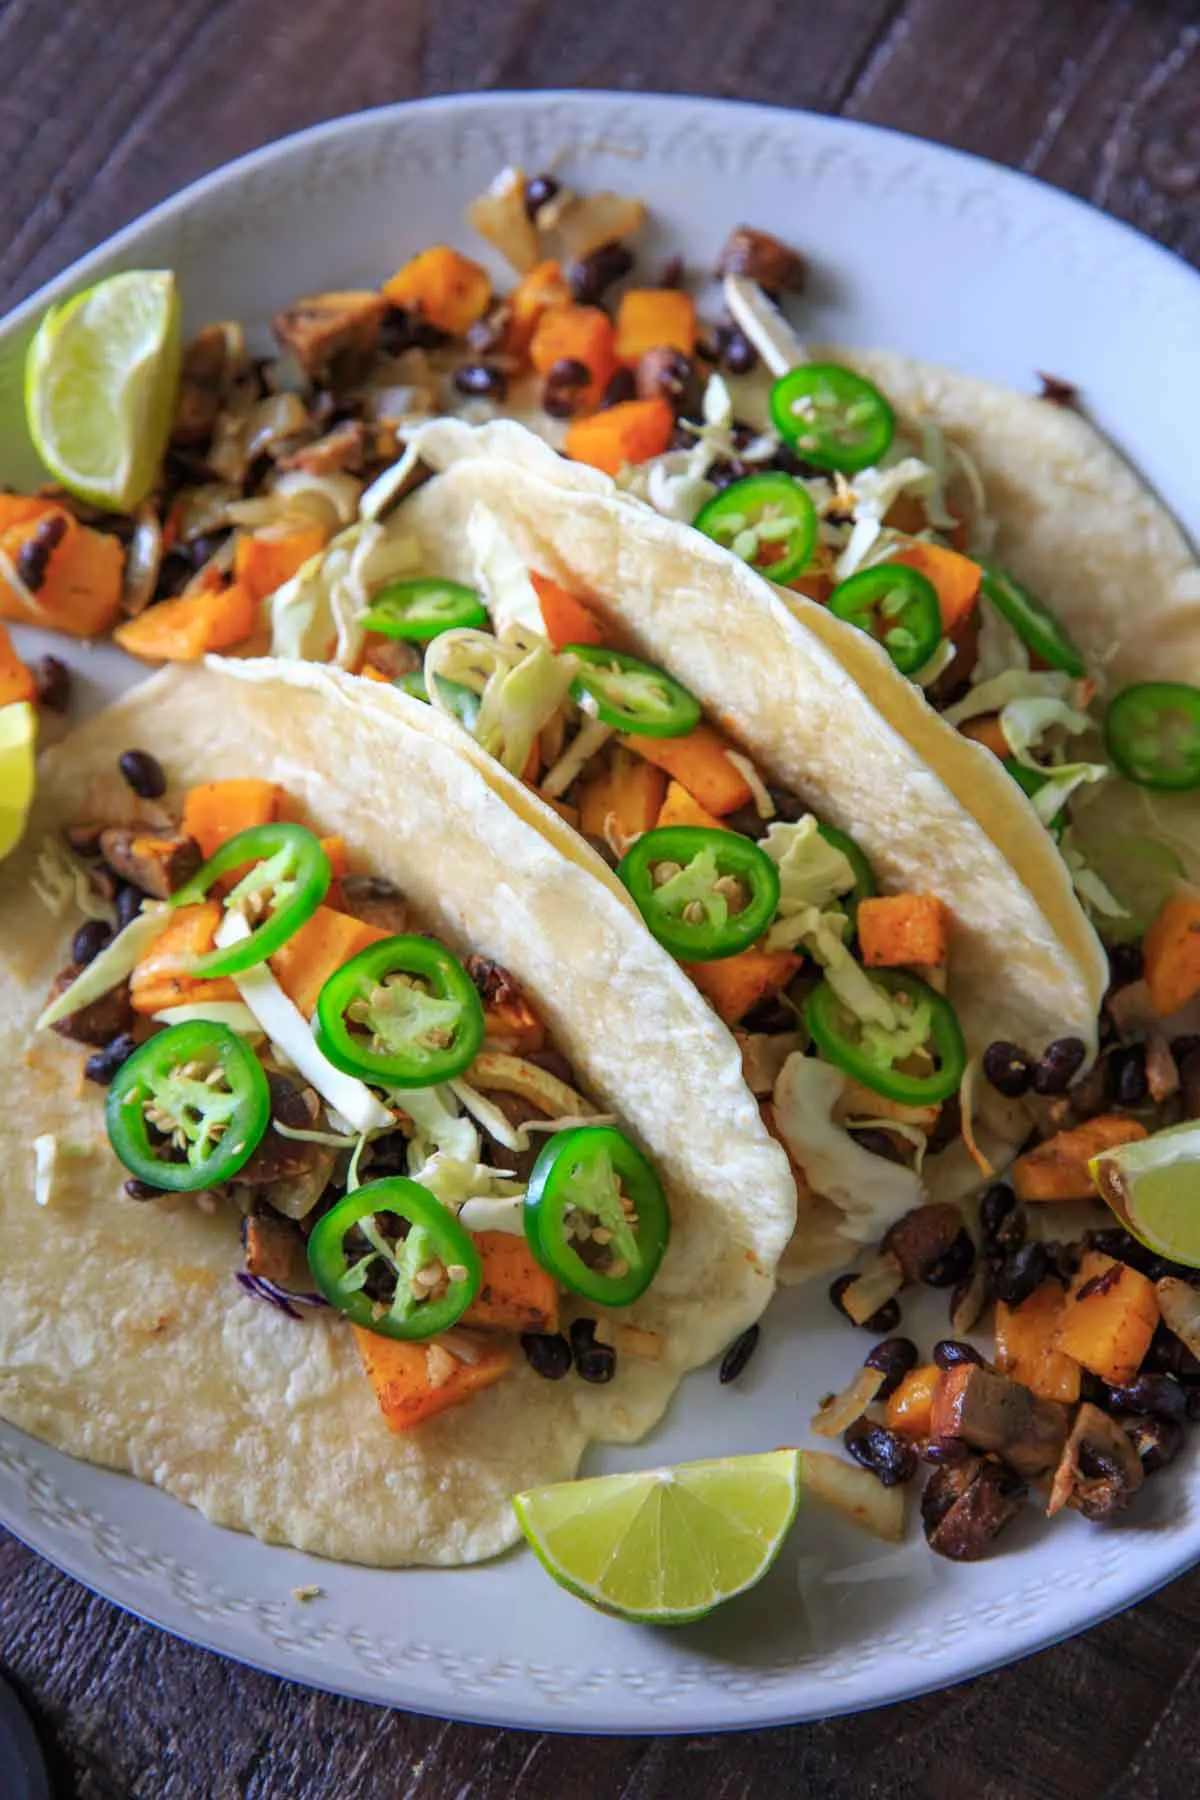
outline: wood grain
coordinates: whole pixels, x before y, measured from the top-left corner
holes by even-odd
[[[274,136],[345,111],[422,94],[473,88],[567,86],[693,91],[838,112],[933,137],[1039,175],[1103,206],[1200,264],[1200,24],[1190,0],[712,0],[615,0],[592,9],[564,0],[359,0],[354,8],[307,0],[47,0],[0,0],[0,158],[0,304],[7,305],[182,183]],[[0,1665],[31,1705],[64,1800],[556,1800],[748,1799],[774,1795],[917,1800],[1184,1800],[1200,1783],[1200,1573],[1073,1642],[962,1688],[858,1718],[744,1737],[577,1741],[442,1724],[313,1693],[196,1651],[116,1611],[0,1533]]]

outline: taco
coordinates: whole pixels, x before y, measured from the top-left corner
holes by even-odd
[[[643,929],[620,886],[565,859],[506,804],[502,769],[483,780],[432,709],[334,671],[245,661],[159,675],[46,753],[26,844],[0,870],[6,1183],[0,1206],[0,1415],[69,1453],[134,1472],[229,1525],[333,1557],[377,1564],[474,1562],[514,1540],[513,1491],[571,1475],[588,1440],[636,1440],[655,1423],[683,1372],[716,1353],[761,1313],[795,1216],[787,1159],[761,1126],[730,1038]]]

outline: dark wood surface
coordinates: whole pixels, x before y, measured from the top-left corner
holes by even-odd
[[[1092,200],[1200,263],[1200,15],[1191,0],[737,0],[611,0],[599,7],[558,0],[132,0],[0,0],[0,307],[9,304],[184,182],[272,137],[348,110],[425,94],[474,88],[572,86],[701,92],[846,114],[936,138],[1035,174]],[[51,1759],[57,1794],[85,1800],[391,1800],[573,1800],[580,1796],[732,1800],[780,1794],[815,1800],[1181,1800],[1200,1791],[1200,1573],[1077,1640],[949,1693],[852,1719],[740,1737],[575,1742],[429,1721],[316,1694],[186,1647],[97,1599],[0,1532],[0,1667],[29,1703]]]

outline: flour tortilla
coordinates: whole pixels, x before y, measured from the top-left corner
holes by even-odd
[[[588,1440],[634,1441],[655,1424],[684,1370],[708,1360],[761,1313],[794,1222],[795,1198],[785,1154],[767,1134],[743,1082],[735,1044],[617,891],[560,853],[501,797],[510,778],[493,768],[486,782],[456,746],[458,736],[418,702],[328,669],[215,659],[207,669],[161,673],[47,754],[25,847],[0,868],[0,1060],[5,1071],[0,1140],[0,1415],[67,1452],[134,1473],[195,1505],[213,1521],[336,1558],[380,1565],[476,1562],[518,1537],[509,1497],[515,1490],[572,1476]],[[117,755],[131,745],[150,749],[164,763],[174,798],[195,781],[255,773],[280,780],[316,830],[343,836],[353,865],[395,880],[449,943],[496,958],[525,984],[589,1095],[639,1137],[668,1186],[674,1228],[668,1255],[649,1295],[624,1317],[665,1334],[661,1365],[622,1356],[612,1385],[541,1381],[525,1364],[467,1404],[401,1437],[387,1431],[345,1325],[320,1313],[298,1324],[237,1288],[238,1232],[229,1208],[206,1216],[187,1195],[143,1205],[121,1197],[122,1174],[104,1138],[102,1090],[81,1080],[83,1048],[32,1030],[78,917],[53,918],[31,887],[40,845],[70,820],[133,818],[140,806],[117,774]],[[34,1204],[32,1138],[53,1133],[60,1150],[50,1205]]]

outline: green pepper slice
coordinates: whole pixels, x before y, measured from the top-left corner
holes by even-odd
[[[824,1058],[874,1092],[897,1102],[920,1105],[943,1101],[958,1091],[966,1066],[966,1049],[956,1014],[945,998],[916,976],[898,971],[872,971],[870,978],[905,1006],[923,1009],[930,1023],[925,1043],[934,1050],[938,1067],[927,1075],[904,1072],[870,1055],[856,1020],[846,1011],[828,980],[822,980],[806,998],[803,1014],[813,1041]]]
[[[106,1101],[106,1128],[116,1156],[136,1178],[164,1191],[185,1192],[214,1187],[234,1175],[250,1158],[268,1127],[271,1103],[268,1082],[261,1063],[243,1039],[227,1027],[213,1022],[194,1020],[164,1030],[147,1041],[118,1069]]]
[[[773,920],[779,903],[780,883],[775,863],[751,840],[731,831],[689,826],[669,826],[645,832],[631,846],[615,871],[630,893],[652,934],[679,960],[705,963],[732,956],[754,944]]]
[[[451,1327],[476,1297],[482,1282],[481,1258],[470,1235],[454,1215],[427,1188],[405,1177],[388,1177],[354,1189],[318,1220],[308,1240],[308,1260],[313,1279],[325,1300],[355,1324],[381,1336],[406,1340],[423,1340]]]
[[[225,898],[226,911],[243,910],[248,921],[262,915],[247,939],[209,952],[193,961],[188,972],[196,977],[211,978],[234,975],[262,963],[292,937],[323,901],[331,883],[331,867],[317,837],[305,827],[287,822],[252,827],[231,837],[169,901],[172,909],[202,902],[221,877],[248,864],[253,865]]]
[[[846,856],[854,875],[854,887],[848,894],[839,897],[835,904],[849,918],[852,928],[855,924],[858,905],[861,900],[875,896],[878,890],[870,863],[860,848],[850,836],[836,828],[823,823],[818,823],[817,832],[829,845]]]
[[[380,941],[359,952],[327,979],[319,994],[315,1019],[315,1039],[324,1056],[337,1068],[377,1086],[411,1088],[438,1085],[463,1073],[475,1058],[484,1037],[484,1013],[478,992],[463,964],[439,943],[416,935],[397,935]]]
[[[473,732],[480,713],[480,696],[467,686],[440,675],[434,675],[434,681],[438,693],[449,710],[469,732]],[[393,685],[417,700],[429,704],[430,698],[424,672],[419,670],[408,672],[398,678]]]
[[[564,652],[575,656],[583,666],[570,691],[577,703],[587,695],[592,699],[599,720],[619,730],[652,737],[676,737],[686,735],[700,722],[702,709],[698,700],[664,671],[629,654],[595,645],[567,644]]]
[[[465,584],[433,577],[391,582],[378,593],[359,621],[366,629],[394,639],[416,642],[428,642],[448,630],[460,628],[487,628],[488,614],[477,591]]]
[[[1028,589],[995,563],[983,558],[977,558],[983,570],[980,584],[982,593],[994,606],[1027,648],[1048,667],[1064,671],[1076,679],[1087,673],[1084,658],[1066,630],[1044,604]]]
[[[784,473],[771,472],[736,480],[704,504],[693,521],[695,528],[782,586],[801,574],[808,565],[817,540],[818,520],[814,504],[804,487]]]
[[[942,639],[941,610],[936,590],[926,576],[902,563],[882,562],[861,570],[835,587],[828,601],[829,612],[873,637],[885,648],[899,673],[912,676],[928,662]]]
[[[895,415],[889,402],[874,384],[840,365],[810,362],[792,369],[774,382],[769,400],[773,426],[804,460],[826,470],[851,473],[878,463],[890,445],[895,431]]]
[[[540,1154],[529,1179],[524,1206],[526,1240],[540,1265],[566,1288],[604,1306],[629,1306],[648,1288],[662,1260],[670,1235],[670,1215],[663,1188],[652,1165],[624,1134],[612,1126],[580,1126],[552,1136]]]
[[[1200,787],[1200,687],[1177,681],[1149,681],[1131,685],[1118,693],[1110,704],[1105,722],[1105,742],[1111,760],[1122,775],[1139,785],[1169,791],[1185,791]]]

